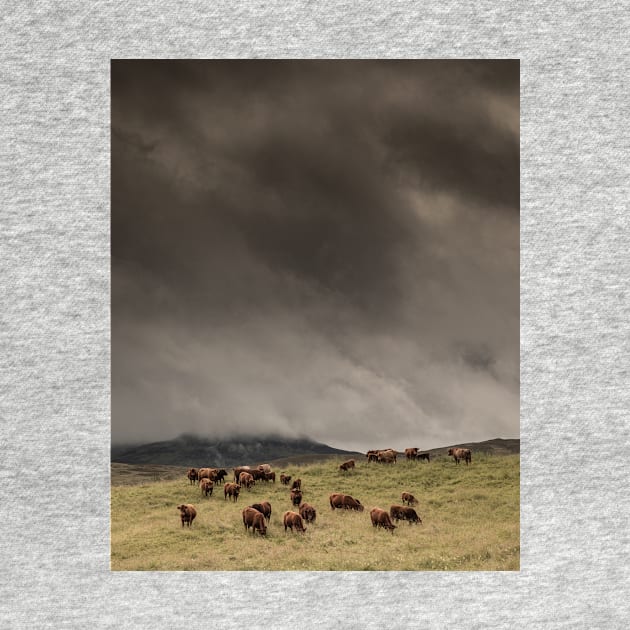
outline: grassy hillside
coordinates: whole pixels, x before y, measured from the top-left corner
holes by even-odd
[[[430,463],[400,461],[394,465],[367,464],[358,459],[355,471],[341,473],[338,468],[339,459],[276,470],[302,479],[304,499],[317,508],[317,520],[304,535],[283,532],[282,514],[291,508],[288,487],[260,482],[249,492],[243,489],[237,503],[224,500],[222,486],[216,486],[212,498],[202,498],[197,486],[189,486],[187,479],[152,481],[130,486],[113,486],[111,497],[111,566],[113,570],[519,570],[519,455],[496,456],[474,453],[472,466],[457,465],[443,457]],[[393,504],[399,504],[402,491],[412,492],[420,502],[416,509],[423,521],[423,525],[410,525],[401,521],[393,534],[371,526],[369,508],[377,506],[387,510]],[[247,505],[269,499],[273,511],[266,539],[245,532],[240,511]],[[328,500],[330,492],[343,492],[358,498],[366,508],[363,513],[331,511]],[[182,530],[176,504],[193,503],[199,512],[192,528]]]

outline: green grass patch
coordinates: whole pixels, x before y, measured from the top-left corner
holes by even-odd
[[[288,487],[259,481],[251,491],[243,490],[237,503],[224,500],[222,486],[215,487],[213,496],[206,498],[186,478],[153,480],[148,474],[138,481],[130,478],[111,488],[111,569],[117,570],[518,570],[520,560],[519,501],[520,459],[518,455],[498,456],[474,454],[472,466],[456,465],[445,457],[429,463],[400,461],[394,465],[367,464],[359,460],[356,470],[341,474],[335,459],[276,470],[302,479],[304,500],[317,508],[317,518],[304,535],[283,532],[282,517],[285,511],[292,510]],[[420,501],[416,509],[423,521],[422,526],[401,522],[393,533],[371,527],[369,509],[375,506],[388,510],[392,504],[400,504],[403,491],[411,492]],[[272,515],[266,539],[244,531],[241,514],[243,507],[266,499],[272,504]],[[333,492],[343,492],[358,498],[366,508],[363,513],[331,511],[327,497]],[[177,504],[192,503],[197,507],[197,517],[191,528],[181,528]]]

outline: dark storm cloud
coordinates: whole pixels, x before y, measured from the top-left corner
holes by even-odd
[[[261,62],[114,62],[112,65],[112,215],[113,441],[162,439],[187,431],[211,434],[269,431],[308,435],[335,444],[358,447],[393,438],[437,445],[453,440],[518,435],[518,62]]]

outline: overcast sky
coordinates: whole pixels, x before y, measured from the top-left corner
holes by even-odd
[[[217,438],[236,433],[305,436],[343,449],[417,446],[423,449],[496,437],[519,437],[519,61],[115,61],[112,65],[112,439],[114,443],[166,440],[186,432]]]

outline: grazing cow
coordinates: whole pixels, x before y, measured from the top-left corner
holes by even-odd
[[[239,484],[227,482],[224,486],[224,499],[226,499],[229,495],[235,503],[238,499],[241,486]]]
[[[299,506],[302,500],[302,493],[300,490],[292,489],[290,495],[292,504],[295,506]]]
[[[262,464],[258,466],[258,470],[259,470],[265,473],[269,473],[272,472],[272,469],[270,465],[268,464]]]
[[[354,469],[355,467],[355,461],[356,460],[352,459],[342,463],[338,468],[342,471],[347,471],[350,469]]]
[[[224,469],[219,469],[216,474],[215,483],[222,483],[227,475],[227,471]]]
[[[367,462],[369,463],[374,461],[374,462],[378,461],[378,451],[374,450],[368,450],[366,454]]]
[[[402,500],[403,504],[414,505],[416,505],[418,502],[413,495],[407,492],[403,492],[402,495]]]
[[[329,498],[331,509],[350,509],[362,512],[364,507],[359,500],[353,498],[352,496],[338,493],[332,493]]]
[[[416,458],[419,460],[425,460],[430,463],[430,453],[419,453]]]
[[[253,535],[257,530],[262,536],[266,535],[266,527],[263,514],[259,511],[251,507],[245,507],[242,513],[243,521],[246,531],[246,533],[251,526]]]
[[[400,520],[407,520],[409,524],[414,523],[422,523],[421,519],[414,509],[406,506],[392,505],[390,508],[390,515],[392,519],[396,520],[397,523]]]
[[[251,473],[251,470],[249,466],[239,466],[241,467],[236,467],[233,469],[234,475],[234,482],[238,484],[240,473],[242,472],[246,472]]]
[[[239,476],[239,486],[247,488],[245,489],[251,490],[251,488],[254,484],[254,478],[252,474],[247,472],[242,471]]]
[[[471,450],[466,448],[450,448],[448,451],[448,455],[453,457],[456,464],[459,464],[460,459],[464,459],[467,465],[471,463]]]
[[[294,480],[292,485],[291,488],[293,490],[301,490],[301,480],[302,479],[298,478]]]
[[[413,447],[415,448],[406,448],[404,452],[407,460],[412,460],[416,459],[418,452],[419,448]]]
[[[259,511],[265,518],[269,523],[271,515],[271,504],[266,501],[265,502],[257,503],[251,505],[250,507],[255,509]]]
[[[209,479],[205,478],[200,480],[199,485],[202,494],[206,496],[212,495],[213,489],[213,482]]]
[[[191,485],[192,485],[198,481],[198,471],[194,468],[190,468],[187,473],[187,476]]]
[[[316,518],[316,511],[314,507],[307,503],[304,503],[300,506],[299,511],[300,515],[304,521],[304,522],[309,523],[314,523]]]
[[[275,484],[276,479],[276,475],[273,471],[269,473],[265,473],[265,481],[271,481]]]
[[[186,524],[190,527],[192,523],[196,516],[196,510],[194,506],[190,504],[183,504],[176,507],[180,511],[180,515],[182,527]]]
[[[287,485],[289,484],[291,480],[291,476],[288,476],[283,473],[281,473],[280,478],[280,480],[283,485]]]
[[[386,511],[376,507],[370,511],[370,516],[373,527],[382,527],[393,532],[393,530],[397,527],[391,523],[390,516]]]
[[[307,530],[304,526],[302,518],[298,513],[287,511],[284,515],[283,520],[285,531],[289,528],[293,531],[294,529],[303,533]]]

